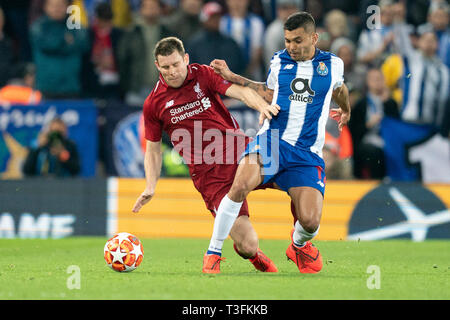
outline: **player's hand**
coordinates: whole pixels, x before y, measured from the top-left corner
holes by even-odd
[[[152,198],[154,194],[154,193],[147,190],[145,190],[139,197],[134,205],[131,212],[138,213],[142,206],[148,203]]]
[[[210,66],[214,69],[215,73],[219,74],[220,75],[226,80],[230,81],[231,79],[231,75],[233,74],[229,68],[227,64],[224,60],[218,59],[214,59],[210,64]]]
[[[277,116],[280,110],[280,106],[276,104],[272,104],[274,105],[269,105],[264,108],[260,113],[259,121],[259,125],[262,125],[265,119],[267,119],[271,120],[272,118],[272,116]]]
[[[330,117],[336,121],[338,122],[338,127],[341,132],[342,130],[342,128],[347,124],[350,119],[350,112],[343,111],[341,108],[330,109]]]

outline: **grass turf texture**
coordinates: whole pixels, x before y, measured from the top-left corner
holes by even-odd
[[[229,239],[225,242],[224,255],[227,260],[221,264],[222,273],[218,275],[201,274],[203,253],[209,242],[205,239],[143,239],[145,255],[142,263],[137,270],[130,273],[118,273],[107,267],[103,258],[103,247],[107,239],[102,237],[75,237],[57,240],[17,239],[0,239],[0,299],[157,299],[168,300],[191,299],[259,299],[263,300],[338,299],[450,299],[450,241],[429,241],[418,243],[397,240],[369,242],[345,241],[315,241],[323,256],[324,266],[320,274],[300,274],[294,264],[286,260],[285,251],[290,241],[260,240],[260,247],[277,265],[279,272],[275,274],[266,274],[256,271],[250,263],[236,255]],[[66,280],[72,275],[66,272],[70,265],[79,265],[81,276],[81,288],[68,290]],[[367,273],[367,268],[372,265],[380,266],[380,289],[368,289],[367,280],[374,273]]]

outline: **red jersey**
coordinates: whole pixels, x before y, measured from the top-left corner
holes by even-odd
[[[161,75],[159,80],[145,102],[143,111],[145,131],[145,139],[156,142],[161,140],[163,130],[168,134],[174,147],[180,154],[189,168],[191,174],[204,172],[219,164],[236,164],[248,141],[239,126],[221,100],[220,95],[224,95],[231,84],[215,73],[211,67],[205,65],[191,64],[188,68],[188,74],[182,86],[178,88],[173,88],[168,86]]]

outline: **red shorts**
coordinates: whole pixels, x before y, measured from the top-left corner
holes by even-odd
[[[192,179],[195,187],[201,194],[207,207],[215,218],[216,215],[216,211],[219,206],[222,199],[229,191],[233,182],[237,168],[237,164],[231,165],[215,165],[211,170],[195,175]],[[249,213],[247,200],[244,201],[238,216],[249,216]],[[263,190],[267,188],[272,189],[276,189],[273,185],[273,183],[266,183],[255,188],[254,190]],[[291,200],[291,213],[293,218],[294,225],[297,219],[293,202]]]
[[[211,212],[214,217],[222,199],[229,191],[233,183],[238,164],[223,164],[213,166],[210,170],[203,172],[192,177],[194,185],[201,194],[207,207]],[[241,215],[249,216],[248,205],[245,199],[238,216],[243,216]]]

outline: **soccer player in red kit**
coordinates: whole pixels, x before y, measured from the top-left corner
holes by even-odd
[[[160,175],[162,162],[161,151],[161,141],[163,129],[169,136],[175,150],[179,152],[187,165],[195,187],[201,194],[207,207],[214,217],[220,201],[231,187],[236,171],[239,159],[249,140],[243,133],[221,100],[220,94],[240,100],[266,117],[270,118],[278,113],[279,107],[275,105],[270,105],[253,90],[249,88],[230,83],[215,73],[211,67],[198,64],[189,64],[189,56],[184,50],[183,43],[174,36],[159,41],[154,49],[155,62],[161,77],[144,103],[143,111],[146,143],[145,164],[146,188],[136,201],[132,211],[137,213],[142,206],[150,201],[154,194],[157,181]],[[256,269],[265,272],[277,272],[276,265],[258,248],[258,237],[249,220],[248,205],[244,203],[231,230],[230,235],[234,242],[234,248],[240,256],[250,261]],[[204,256],[204,273],[220,273],[219,263],[205,263],[212,255],[207,252]]]

